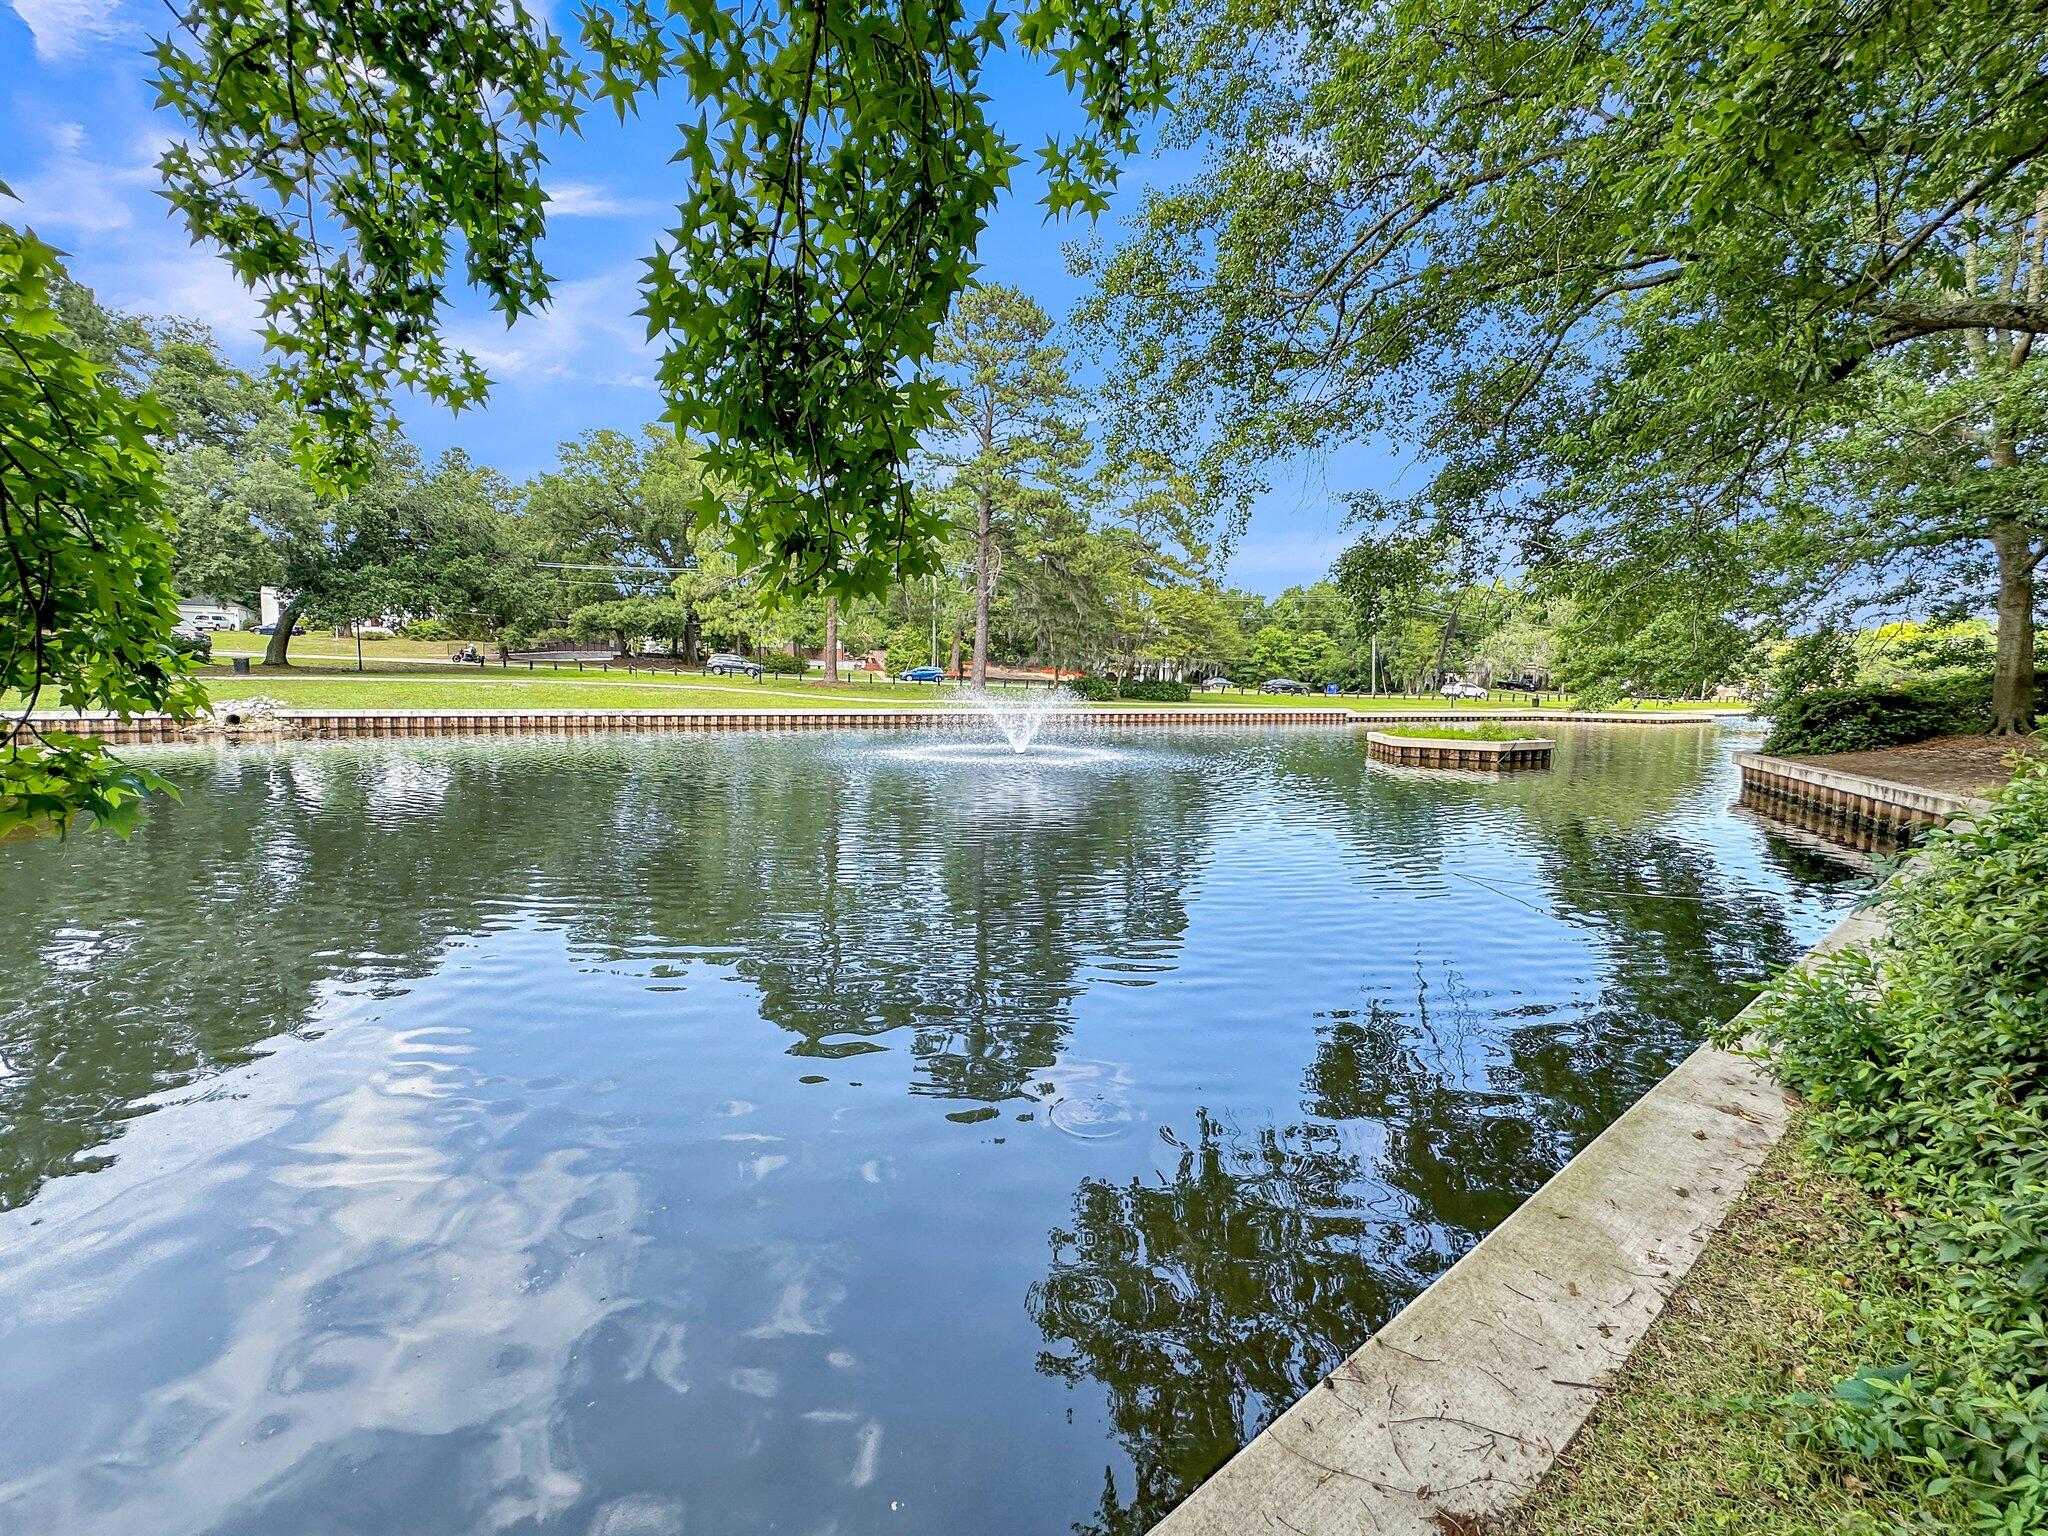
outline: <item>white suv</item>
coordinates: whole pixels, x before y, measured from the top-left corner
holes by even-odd
[[[1443,683],[1439,689],[1441,696],[1452,699],[1483,700],[1488,697],[1488,690],[1477,685],[1461,680],[1451,680]]]

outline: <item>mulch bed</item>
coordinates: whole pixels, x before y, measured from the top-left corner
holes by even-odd
[[[2046,746],[2039,735],[2024,738],[1956,735],[1871,751],[1790,757],[1792,761],[1935,791],[1980,796],[1993,792],[2010,778],[2016,752],[2041,752]]]

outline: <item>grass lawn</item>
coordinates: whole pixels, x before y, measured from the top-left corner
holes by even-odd
[[[215,662],[202,671],[209,696],[223,700],[265,695],[300,708],[462,709],[655,708],[762,709],[934,706],[952,702],[952,688],[864,675],[830,688],[815,677],[721,678],[692,673],[602,671],[594,664],[579,672],[574,665],[454,665],[448,659],[462,641],[365,640],[361,646],[365,670],[357,671],[355,641],[323,632],[298,635],[290,648],[295,664],[282,670],[256,665],[249,677],[233,676],[228,665],[235,656],[260,657],[269,638],[243,630],[214,634]],[[1196,695],[1185,707],[1122,702],[1118,708],[1336,709],[1405,710],[1483,714],[1529,707],[1526,700],[1514,696],[1455,704],[1433,697],[1290,696],[1236,692]],[[1646,701],[1644,711],[1723,707]],[[994,693],[1023,700],[1034,690],[997,687]],[[1564,713],[1570,705],[1547,695],[1546,712]]]
[[[766,677],[759,679],[598,671],[538,666],[534,669],[391,663],[356,672],[351,655],[345,667],[324,658],[286,669],[256,668],[249,677],[237,677],[218,664],[205,670],[206,689],[215,699],[267,695],[301,708],[461,709],[632,708],[788,709],[942,706],[955,701],[953,688],[867,677],[830,687],[815,679]],[[1184,706],[1121,702],[1116,708],[1333,709],[1448,711],[1443,701],[1427,699],[1230,694],[1198,694]],[[1488,710],[1527,708],[1523,703],[1507,702],[1459,705],[1457,712],[1482,717]],[[1033,689],[994,689],[999,697],[1029,698]]]
[[[394,639],[365,639],[361,644],[366,661],[381,659],[412,660],[448,660],[465,642],[459,640],[431,641]],[[356,655],[354,639],[322,630],[294,636],[289,650],[293,659],[347,658],[352,666]],[[211,638],[216,655],[262,655],[271,637],[249,631],[216,631]],[[477,641],[478,646],[485,647],[487,642]]]
[[[1792,1417],[1769,1406],[1803,1390],[1825,1394],[1864,1361],[1905,1357],[1907,1348],[1884,1318],[1896,1315],[1897,1273],[1868,1231],[1873,1210],[1866,1194],[1820,1169],[1800,1146],[1797,1126],[1773,1155],[1631,1358],[1584,1431],[1525,1506],[1482,1527],[1487,1536],[1826,1536],[1895,1530],[1963,1530],[1963,1514],[1876,1482],[1873,1466],[1795,1437]]]
[[[463,666],[382,654],[373,660],[366,642],[366,671],[356,671],[352,648],[345,657],[302,650],[308,636],[293,647],[304,660],[284,670],[256,666],[248,677],[231,674],[225,659],[237,652],[218,646],[216,663],[201,672],[208,694],[217,700],[269,696],[290,707],[313,709],[601,709],[621,708],[794,709],[943,706],[956,701],[953,688],[866,677],[830,688],[817,679],[712,677],[699,674],[639,673],[538,665],[535,669]],[[1185,706],[1126,702],[1107,707],[1137,710],[1168,708],[1454,712],[1442,701],[1429,698],[1265,695],[1252,693],[1198,694]],[[1527,708],[1519,700],[1460,704],[1455,711],[1481,720],[1490,711]],[[1022,702],[1034,691],[1020,688],[993,690]],[[1566,715],[1566,706],[1549,705],[1544,712]],[[422,646],[428,643],[395,641],[384,644]]]
[[[213,699],[271,696],[291,707],[341,709],[551,709],[668,708],[745,709],[895,708],[943,706],[958,702],[953,689],[870,678],[829,687],[819,681],[769,677],[758,679],[611,673],[548,669],[404,666],[357,673],[353,668],[313,665],[280,670],[258,668],[248,677],[235,676],[218,667],[206,669],[205,686]],[[1293,709],[1342,707],[1342,701],[1251,695],[1242,699],[1206,700],[1210,706]],[[1131,709],[1171,707],[1136,703],[1116,706]],[[1017,688],[1012,696],[1023,703],[1027,691]]]
[[[675,678],[573,671],[420,667],[359,673],[351,669],[294,666],[288,672],[258,668],[247,678],[209,672],[204,681],[209,695],[217,699],[269,696],[293,707],[336,709],[795,709],[902,707],[939,702],[940,690],[898,684],[829,686],[788,679],[728,679],[690,674]]]
[[[1469,725],[1427,724],[1387,726],[1379,734],[1405,739],[1492,742],[1524,741],[1533,739],[1529,727],[1480,722]]]

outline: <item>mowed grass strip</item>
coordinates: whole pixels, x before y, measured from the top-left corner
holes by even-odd
[[[222,700],[260,696],[274,698],[289,708],[348,710],[521,710],[702,709],[723,711],[906,708],[942,703],[929,692],[916,695],[798,685],[778,687],[768,683],[734,686],[708,680],[673,682],[548,675],[492,677],[399,676],[391,673],[341,676],[299,673],[260,673],[247,677],[205,679],[209,698]]]
[[[1632,1355],[1585,1429],[1529,1501],[1515,1512],[1474,1526],[1474,1536],[1840,1536],[1850,1533],[1960,1531],[1963,1511],[1875,1481],[1870,1461],[1854,1461],[1798,1431],[1799,1415],[1777,1406],[1799,1393],[1827,1394],[1861,1364],[1907,1348],[1896,1332],[1903,1282],[1870,1231],[1873,1209],[1866,1194],[1815,1164],[1795,1125],[1709,1243],[1669,1306]]]
[[[1384,726],[1380,734],[1402,739],[1480,742],[1510,742],[1540,739],[1537,727],[1482,722],[1468,725],[1430,724]]]

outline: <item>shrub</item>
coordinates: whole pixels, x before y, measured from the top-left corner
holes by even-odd
[[[1161,703],[1182,703],[1191,700],[1191,688],[1184,682],[1161,680],[1127,680],[1118,687],[1119,696],[1125,700]]]
[[[1772,699],[1760,710],[1774,721],[1763,748],[1766,753],[1820,754],[1866,750],[1910,743],[1950,733],[1980,731],[1989,727],[1989,681],[1971,678],[1929,682],[1900,686],[1830,687]]]
[[[1110,679],[1089,675],[1080,675],[1065,680],[1064,686],[1083,700],[1095,702],[1112,701],[1118,697],[1117,683]]]
[[[540,649],[552,646],[566,646],[576,642],[576,636],[568,628],[556,625],[531,627],[515,626],[507,629],[504,639],[512,649]]]
[[[761,651],[755,658],[766,674],[775,675],[806,675],[810,669],[807,661],[784,650]]]
[[[457,638],[449,624],[439,618],[419,618],[410,620],[401,626],[398,632],[404,639],[420,641],[444,641]]]
[[[1825,629],[1791,639],[1780,649],[1768,668],[1765,680],[1767,696],[1787,699],[1810,691],[1845,689],[1855,684],[1859,664],[1854,639],[1839,629]]]
[[[1943,830],[1885,900],[1888,933],[1867,951],[1849,951],[1787,978],[1738,1026],[1753,1029],[1776,1073],[1809,1102],[1812,1142],[1823,1160],[1870,1190],[1883,1212],[1878,1233],[1907,1279],[1906,1359],[1873,1359],[1828,1394],[1803,1395],[1790,1405],[1815,1432],[1936,1494],[1964,1497],[1981,1532],[2048,1531],[2048,1328],[2042,1300],[2048,1293],[2048,760],[2024,766],[1975,826]]]

